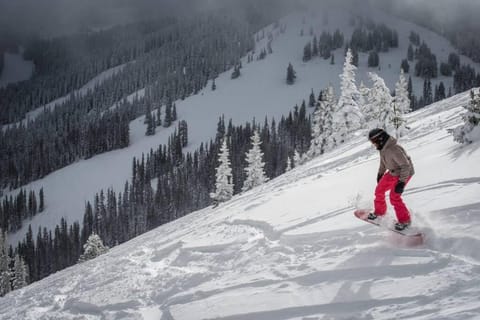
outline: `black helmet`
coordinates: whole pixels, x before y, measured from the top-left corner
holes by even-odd
[[[374,144],[375,144],[378,150],[381,150],[385,144],[389,137],[388,133],[382,129],[380,128],[371,129],[368,135],[370,141]]]

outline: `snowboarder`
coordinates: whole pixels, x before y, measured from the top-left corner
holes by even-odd
[[[380,153],[380,164],[377,176],[377,185],[375,190],[374,211],[368,215],[368,219],[374,220],[385,215],[387,210],[385,198],[385,193],[390,190],[390,201],[395,211],[397,218],[397,222],[394,228],[399,231],[403,230],[409,226],[411,222],[410,214],[401,197],[405,187],[414,173],[413,163],[403,148],[397,144],[397,140],[389,135],[387,132],[377,127],[369,132],[369,139]]]

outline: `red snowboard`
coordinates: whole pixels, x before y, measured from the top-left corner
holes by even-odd
[[[404,230],[400,231],[396,230],[392,224],[387,222],[383,220],[383,224],[380,219],[372,220],[367,219],[368,215],[371,210],[364,209],[354,210],[354,215],[361,220],[365,221],[369,223],[386,229],[400,235],[403,239],[406,245],[412,246],[419,245],[423,244],[424,240],[423,234],[417,228],[413,227],[409,227]]]

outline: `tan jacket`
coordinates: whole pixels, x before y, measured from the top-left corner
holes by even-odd
[[[414,174],[414,168],[411,159],[406,152],[401,146],[397,144],[397,140],[390,136],[380,152],[380,165],[378,173],[383,176],[387,169],[392,176],[399,176],[399,181],[405,182],[408,178]]]

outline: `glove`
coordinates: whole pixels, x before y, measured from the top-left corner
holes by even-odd
[[[401,194],[403,193],[405,185],[405,182],[401,181],[398,181],[396,185],[394,190],[395,190],[396,193]]]
[[[377,184],[378,184],[383,176],[383,174],[378,174],[377,177]]]

